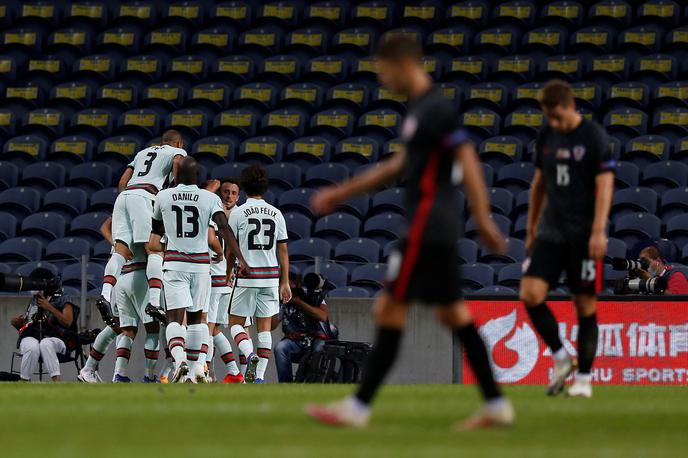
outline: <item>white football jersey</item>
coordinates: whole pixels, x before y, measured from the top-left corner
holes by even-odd
[[[238,241],[240,249],[250,269],[248,276],[239,276],[235,285],[246,287],[271,287],[279,285],[280,271],[277,255],[277,242],[284,242],[288,240],[286,225],[283,215],[278,209],[263,200],[249,198],[244,204],[234,209],[229,218],[229,224]]]
[[[179,185],[174,188],[165,189],[157,195],[153,212],[154,219],[163,221],[167,238],[167,244],[164,259],[163,270],[167,270],[187,272],[210,272],[210,260],[208,244],[208,231],[213,214],[223,211],[222,203],[218,196],[195,185]]]
[[[159,191],[163,189],[167,181],[173,170],[173,164],[175,156],[187,156],[185,150],[167,145],[153,145],[137,153],[134,159],[129,165],[133,170],[133,174],[127,185],[124,192],[131,193],[135,193],[149,198],[155,196]]]

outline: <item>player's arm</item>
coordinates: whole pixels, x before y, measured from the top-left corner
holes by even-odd
[[[545,187],[542,172],[539,168],[536,168],[529,192],[529,203],[526,230],[526,241],[525,241],[527,250],[530,250],[535,237],[537,228],[544,206],[546,196],[545,191]]]
[[[280,266],[280,284],[279,286],[280,298],[283,303],[289,302],[292,298],[292,294],[289,282],[289,258],[287,242],[285,241],[278,241],[277,246],[278,261]]]
[[[602,259],[606,252],[607,243],[606,230],[606,226],[609,216],[614,188],[614,174],[611,170],[596,175],[595,211],[590,240],[589,245],[589,254],[590,258],[595,260]]]
[[[185,156],[179,154],[174,156],[173,161],[173,173],[174,181],[177,182],[178,170],[179,164],[181,161]]]
[[[490,205],[487,193],[482,167],[474,147],[471,143],[463,143],[456,147],[455,154],[456,159],[462,164],[464,181],[464,186],[470,205],[470,209],[476,223],[483,242],[487,248],[496,253],[505,253],[506,245],[504,236],[490,217]]]
[[[129,181],[132,178],[134,170],[133,165],[129,164],[131,165],[127,166],[120,179],[118,185],[118,192],[121,192],[120,193],[126,188]]]
[[[356,175],[352,178],[339,184],[327,187],[321,190],[314,195],[311,201],[311,208],[318,214],[324,214],[331,213],[339,205],[343,203],[350,198],[374,190],[396,178],[402,172],[405,161],[406,151],[403,149],[393,154],[389,159],[381,162],[379,166],[371,168],[362,173]]]
[[[155,201],[152,219],[152,227],[151,234],[149,238],[148,247],[149,250],[157,252],[164,252],[164,248],[161,242],[162,237],[165,235],[165,230],[164,223],[162,219],[162,215],[160,210],[159,201]]]
[[[102,236],[107,240],[110,245],[114,245],[112,234],[112,217],[108,217],[101,225],[99,230]]]
[[[309,304],[302,299],[295,295],[292,299],[292,303],[299,307],[303,312],[320,321],[327,321],[328,317],[328,311],[327,306],[324,302],[318,307],[313,306]]]
[[[218,228],[219,233],[224,242],[224,255],[227,262],[227,276],[230,277],[234,266],[235,260],[239,259],[240,269],[243,273],[247,273],[248,265],[241,252],[235,234],[229,226],[227,218],[223,211],[219,211],[213,214],[212,218]]]
[[[210,227],[208,231],[208,247],[216,254],[213,257],[212,261],[216,263],[222,261],[224,255],[223,250],[222,244],[216,234],[214,228]]]

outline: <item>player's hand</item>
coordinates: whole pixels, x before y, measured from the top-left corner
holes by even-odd
[[[213,255],[211,259],[211,262],[215,264],[220,263],[224,258],[224,256],[222,252],[218,253],[213,253]]]
[[[507,245],[504,236],[496,225],[490,218],[480,232],[482,241],[491,253],[498,254],[505,254],[507,250]]]
[[[603,258],[606,252],[607,244],[607,239],[606,235],[604,231],[595,231],[590,235],[589,246],[589,258],[591,259],[598,260]]]
[[[343,202],[339,195],[338,188],[334,186],[330,186],[319,190],[311,197],[310,205],[315,214],[319,215],[323,215],[331,213]]]
[[[122,252],[120,254],[124,257],[126,261],[131,261],[133,258],[133,254],[131,250],[128,246],[124,244],[119,244],[120,248]]]
[[[284,283],[279,286],[280,300],[284,303],[288,303],[292,298],[292,294],[290,286],[288,283]]]
[[[205,189],[210,192],[215,193],[220,189],[221,185],[221,184],[220,180],[216,179],[212,179],[207,181]]]
[[[228,273],[226,277],[227,279],[227,286],[232,287],[234,286],[235,274],[233,269],[232,271]]]
[[[238,262],[239,262],[238,270],[241,275],[246,277],[249,273],[250,269],[246,261],[243,257],[241,257]]]

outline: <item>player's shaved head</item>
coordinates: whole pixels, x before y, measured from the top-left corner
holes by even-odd
[[[169,145],[177,147],[182,147],[177,145],[183,144],[183,138],[180,132],[173,129],[169,129],[164,132],[161,140],[163,144]]]
[[[178,175],[177,177],[180,184],[191,185],[197,184],[198,171],[197,162],[194,158],[190,156],[185,156],[180,162],[178,168]]]

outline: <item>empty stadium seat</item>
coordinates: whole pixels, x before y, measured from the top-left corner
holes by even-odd
[[[346,286],[348,287],[337,288],[329,292],[328,296],[334,298],[366,298],[370,297],[370,292],[364,288],[359,287],[355,286]]]
[[[512,264],[508,264],[503,267],[498,271],[497,276],[497,283],[500,285],[512,288],[519,288],[521,279],[523,275],[523,267],[521,263],[514,263]]]
[[[334,253],[334,259],[344,265],[351,270],[356,267],[358,263],[376,263],[380,261],[380,253],[381,249],[379,244],[372,239],[364,238],[352,238],[352,239],[341,241],[336,245]]]
[[[40,260],[43,249],[41,242],[31,237],[14,237],[0,243],[0,255],[5,262],[27,262]]]
[[[634,246],[638,241],[643,240],[657,238],[660,236],[661,220],[655,215],[648,213],[632,213],[620,217],[614,224],[614,237],[623,240],[627,246]],[[669,233],[667,228],[667,234]]]
[[[489,216],[497,225],[503,234],[511,234],[512,230],[512,224],[511,219],[503,215],[494,213]],[[465,231],[465,237],[474,240],[479,240],[479,234],[476,223],[475,218],[471,216],[466,222]]]
[[[470,293],[485,287],[493,285],[494,281],[495,273],[492,267],[486,264],[476,263],[471,264],[466,264],[462,265],[462,288],[465,293]]]
[[[73,219],[70,226],[70,235],[77,236],[89,239],[94,243],[102,239],[102,235],[100,233],[100,228],[102,224],[110,215],[109,213],[99,212],[92,212],[80,215]]]
[[[662,219],[665,223],[672,217],[677,215],[686,213],[688,210],[688,188],[684,187],[673,189],[666,191],[661,195],[660,202],[660,208]]]
[[[353,238],[358,237],[361,229],[361,222],[357,217],[343,212],[339,212],[326,216],[322,217],[315,222],[313,236],[324,239],[334,246],[341,241]]]
[[[68,217],[70,219],[82,213],[86,210],[88,198],[86,192],[82,189],[71,187],[65,187],[56,189],[45,194],[41,209],[44,211],[53,211]]]
[[[677,188],[686,186],[688,178],[688,166],[681,162],[671,161],[664,161],[655,164],[651,164],[645,167],[642,172],[642,176],[641,185],[654,188],[660,194],[669,189]]]
[[[311,187],[317,187],[330,184],[335,184],[343,181],[349,177],[350,173],[349,169],[343,165],[331,163],[326,163],[311,167],[306,173],[305,177],[304,186]]]
[[[40,162],[26,166],[23,170],[21,185],[45,191],[54,189],[64,185],[67,172],[64,166],[56,162]]]
[[[667,221],[665,236],[675,243],[678,247],[684,247],[688,242],[688,214],[680,214],[673,217]]]
[[[524,242],[517,238],[506,238],[507,246],[507,250],[505,254],[485,253],[478,259],[478,262],[488,264],[518,263],[520,264],[526,257],[526,250]]]
[[[327,241],[316,238],[306,238],[308,239],[297,240],[289,243],[289,253],[290,259],[296,262],[301,261],[312,261],[318,257],[322,258],[325,260],[330,259],[330,255],[332,251],[332,247]]]
[[[91,253],[91,244],[89,240],[76,237],[59,238],[51,242],[46,246],[45,255],[45,259],[51,261],[57,265],[61,266],[81,260],[84,255],[87,259]]]
[[[460,262],[466,264],[471,264],[477,262],[478,257],[480,250],[479,245],[475,241],[465,238],[463,238],[458,241],[457,245],[459,258]]]
[[[82,264],[80,262],[66,266],[62,271],[62,281],[65,286],[80,289],[82,280]],[[89,262],[87,265],[86,274],[87,288],[90,289],[97,288],[102,286],[103,273],[104,269],[103,266],[97,263]]]
[[[18,223],[17,218],[13,215],[4,211],[0,213],[0,242],[11,238],[15,237]]]
[[[372,294],[380,290],[384,285],[385,279],[385,275],[387,268],[387,264],[377,263],[369,263],[355,268],[351,273],[351,277],[350,286],[358,286],[367,290]]]
[[[289,240],[305,239],[311,237],[312,223],[310,218],[300,213],[293,212],[291,213],[285,213],[284,218],[286,223]]]
[[[620,217],[627,214],[638,212],[643,212],[656,213],[658,200],[658,193],[648,187],[634,187],[620,190],[616,192],[613,197],[610,217],[614,222]]]
[[[406,226],[406,221],[404,217],[398,214],[389,212],[379,214],[367,219],[364,224],[363,236],[372,239],[382,246],[383,246],[389,242],[397,239],[400,229]]]
[[[54,275],[59,275],[59,271],[58,267],[54,264],[49,262],[43,261],[35,261],[31,262],[25,263],[19,266],[15,269],[15,273],[19,274],[25,277],[29,277],[34,270],[39,268],[46,269]]]
[[[79,187],[85,190],[91,191],[96,191],[107,187],[111,185],[113,177],[113,172],[110,166],[97,162],[91,162],[75,166],[70,170],[68,184],[71,186]]]
[[[0,192],[0,202],[3,210],[12,214],[16,217],[22,218],[39,210],[41,199],[41,193],[35,189],[27,187],[14,187]]]
[[[88,211],[95,212],[95,211],[112,212],[116,198],[118,194],[118,191],[116,187],[110,187],[94,192],[90,197],[88,207]]]
[[[67,223],[64,217],[58,213],[52,212],[42,212],[28,216],[22,220],[21,226],[20,235],[24,237],[31,236],[45,242],[59,238],[65,235]]]

